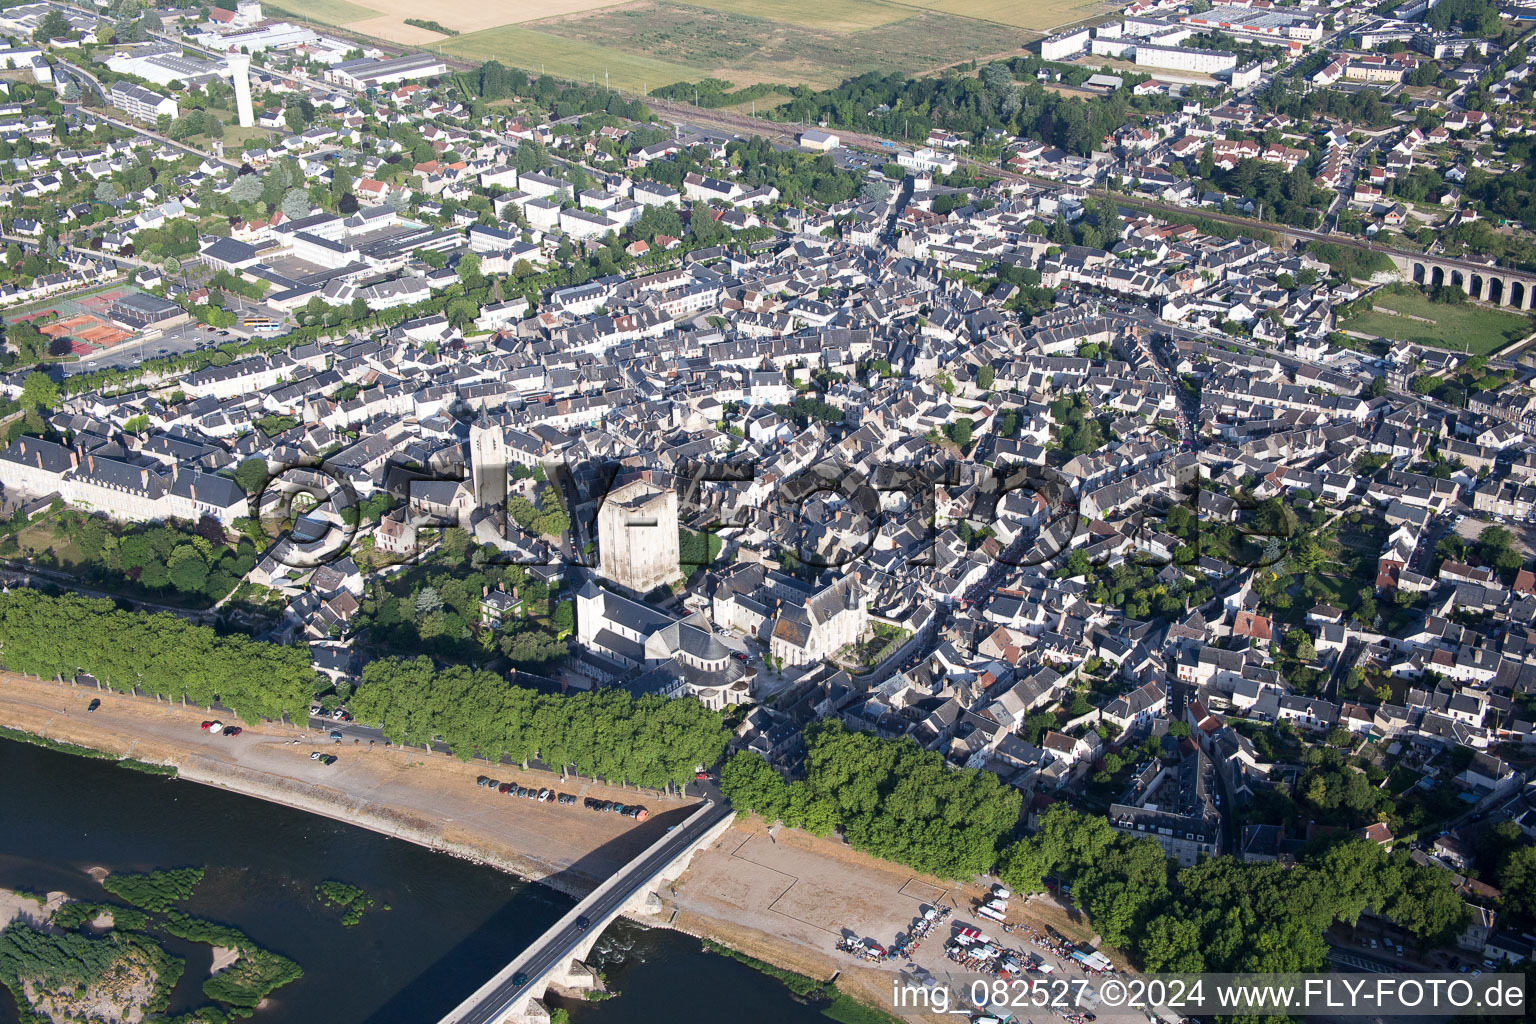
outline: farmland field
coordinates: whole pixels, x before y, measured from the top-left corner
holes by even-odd
[[[695,69],[593,43],[587,43],[517,26],[508,25],[448,39],[441,44],[444,52],[478,60],[496,59],[507,65],[522,68],[536,74],[542,69],[553,75],[579,81],[601,80],[606,70],[612,87],[634,91],[699,77]]]
[[[1524,336],[1532,330],[1530,317],[1521,314],[1472,304],[1456,305],[1432,303],[1424,295],[1412,293],[1374,296],[1367,302],[1404,315],[1369,310],[1340,324],[1344,329],[1394,340],[1403,340],[1431,347],[1468,352],[1473,355],[1490,353],[1508,342]]]
[[[824,0],[776,0],[770,4],[758,0],[689,0],[692,6],[757,18],[785,22],[809,28],[837,32],[857,31],[901,20],[912,15],[911,6],[902,0]]]
[[[511,66],[589,81],[607,69],[612,85],[635,90],[705,77],[722,77],[739,87],[764,82],[826,87],[871,70],[923,73],[968,60],[1013,55],[1043,32],[1102,15],[1111,9],[1103,0],[780,0],[532,0],[512,6],[468,0],[444,0],[425,9],[415,0],[314,0],[282,0],[291,15],[407,45],[423,45],[472,59],[497,59]],[[449,37],[404,23],[406,18],[429,18],[462,35]]]
[[[292,17],[338,26],[353,22],[378,17],[380,11],[344,0],[284,0],[283,4],[267,5],[267,10],[273,13],[284,13]]]
[[[1116,8],[1099,0],[988,0],[892,0],[904,5],[964,17],[986,20],[1017,27],[1044,31],[1103,15]]]
[[[692,70],[690,75],[666,79],[646,78],[652,86],[705,75],[729,80],[738,87],[763,82],[828,86],[869,71],[915,72],[997,53],[1016,53],[1034,34],[992,23],[912,10],[907,18],[855,32],[835,32],[663,0],[646,0],[538,24],[538,31],[595,46],[602,46]]]
[[[429,19],[466,34],[506,25],[558,17],[624,2],[620,0],[532,0],[514,5],[450,0],[424,7],[418,0],[370,0],[367,7],[346,0],[283,0],[289,14],[406,44],[437,43],[445,38],[437,33],[405,24],[405,18]]]

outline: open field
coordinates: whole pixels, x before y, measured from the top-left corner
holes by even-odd
[[[911,6],[899,0],[824,0],[782,0],[769,4],[754,0],[688,0],[690,6],[755,18],[779,21],[819,30],[837,32],[859,31],[911,17]]]
[[[269,11],[286,13],[291,16],[331,25],[345,25],[351,22],[377,17],[381,11],[345,0],[286,0],[283,4],[268,7]]]
[[[904,5],[957,16],[991,21],[1011,26],[1044,31],[1104,15],[1116,7],[1098,0],[1032,0],[1022,3],[1017,0],[893,0]]]
[[[1105,14],[1110,8],[1101,0],[1042,0],[1027,4],[1001,0],[791,0],[766,6],[753,0],[538,0],[514,7],[449,0],[426,12],[413,0],[369,0],[366,6],[346,0],[285,1],[290,15],[411,46],[421,45],[475,60],[494,59],[532,72],[590,81],[607,69],[611,85],[635,90],[710,76],[727,78],[739,87],[764,82],[827,87],[871,70],[919,74],[977,58],[1016,53],[1038,33]],[[407,17],[429,17],[463,34],[449,37],[404,23]]]
[[[632,53],[595,43],[588,43],[514,25],[507,25],[445,40],[441,47],[444,52],[476,60],[496,59],[504,64],[525,69],[534,74],[542,71],[571,80],[592,81],[594,72],[600,81],[606,70],[612,87],[634,91],[701,77],[701,72],[687,66]]]
[[[1427,346],[1485,355],[1531,332],[1531,319],[1519,314],[1471,304],[1454,305],[1431,303],[1424,295],[1413,293],[1370,297],[1368,302],[1399,314],[1369,310],[1341,325],[1348,330],[1395,340],[1403,340]]]
[[[512,6],[454,0],[449,0],[424,8],[414,0],[371,0],[368,7],[345,0],[318,0],[313,4],[299,0],[285,0],[288,13],[314,21],[351,29],[361,33],[409,45],[434,44],[447,38],[435,32],[405,24],[405,18],[433,19],[446,27],[468,34],[511,24],[554,18],[624,2],[620,0],[534,0]]]
[[[1017,52],[1034,34],[992,23],[915,11],[907,18],[855,32],[843,33],[797,26],[784,22],[660,0],[645,0],[539,24],[537,31],[595,47],[616,50],[687,70],[684,75],[668,78],[644,77],[651,86],[708,76],[729,80],[738,87],[763,82],[831,86],[868,71],[917,72],[999,52]],[[453,52],[462,52],[462,39],[444,45]]]

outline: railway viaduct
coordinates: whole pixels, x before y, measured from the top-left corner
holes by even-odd
[[[1487,266],[1462,260],[1446,260],[1406,253],[1386,252],[1405,280],[1427,287],[1444,286],[1459,286],[1470,298],[1501,307],[1524,311],[1536,309],[1536,274],[1495,266]]]

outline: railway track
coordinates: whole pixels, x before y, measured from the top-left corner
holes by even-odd
[[[1297,242],[1317,242],[1408,259],[1431,259],[1434,263],[1464,272],[1486,274],[1491,268],[1479,263],[1442,257],[1427,257],[1421,253],[1274,223],[1132,197],[1101,188],[1079,190],[1130,208],[1182,218],[1197,217],[1205,220]],[[622,95],[639,99],[655,114],[674,124],[686,123],[763,136],[773,141],[792,139],[794,126],[733,113],[616,89]],[[1057,190],[1067,188],[1054,180],[1020,173],[963,157],[960,163],[976,173],[1003,180],[1021,182]],[[899,142],[859,132],[838,129],[837,134],[846,146],[878,155],[889,154]],[[423,50],[336,27],[326,26],[328,34],[368,43],[395,54]],[[446,54],[439,49],[436,54],[451,67],[461,71],[476,71],[481,63]],[[1536,285],[1536,273],[1499,267],[1501,273]],[[323,89],[332,88],[322,83],[314,83]]]

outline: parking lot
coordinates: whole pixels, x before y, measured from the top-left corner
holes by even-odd
[[[184,324],[165,331],[159,335],[127,341],[119,345],[82,358],[70,367],[74,372],[87,372],[107,367],[126,367],[140,364],[144,360],[170,355],[177,355],[232,340],[242,340],[233,330],[222,336],[212,329],[200,324]]]

